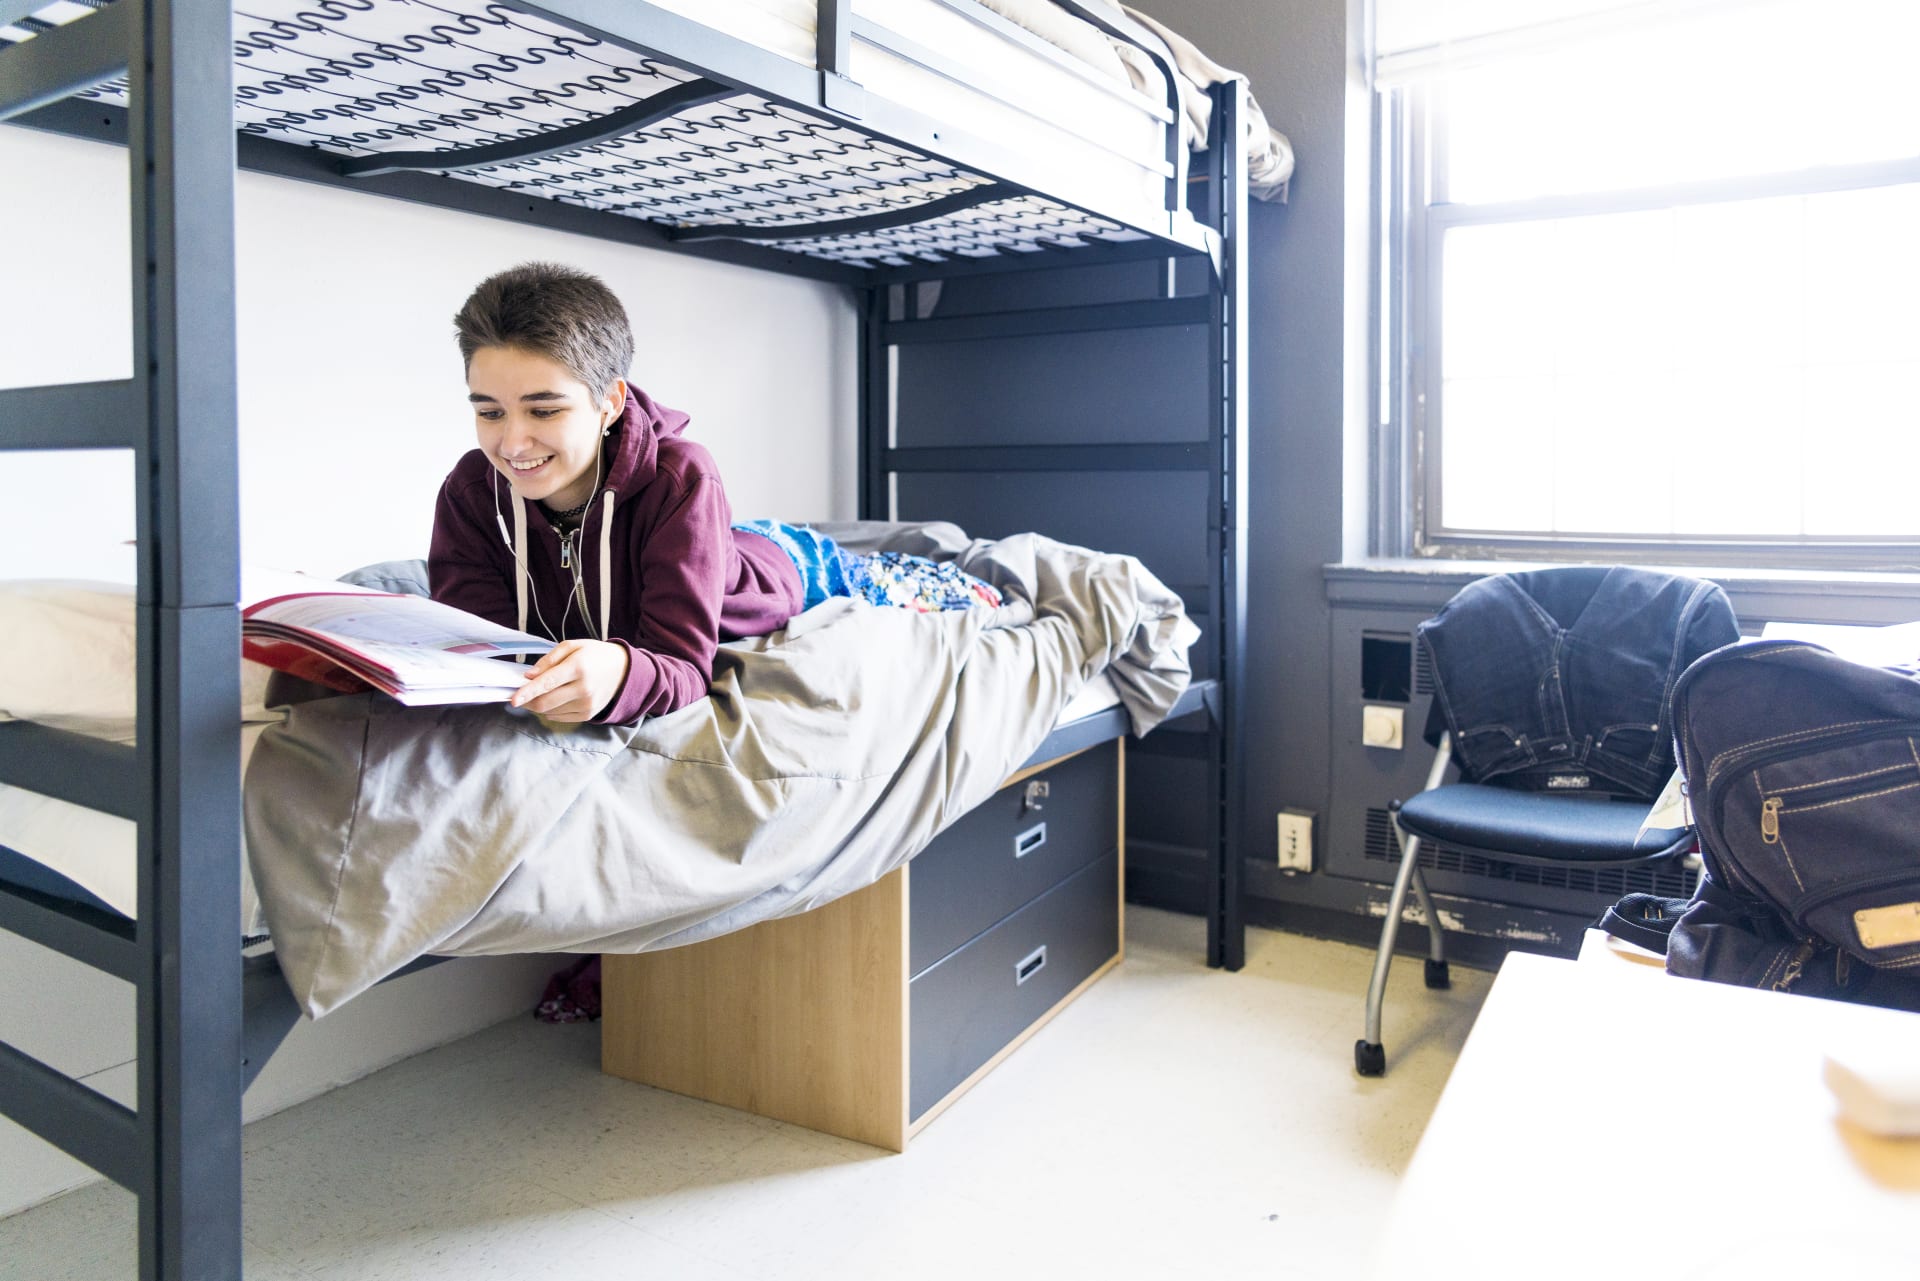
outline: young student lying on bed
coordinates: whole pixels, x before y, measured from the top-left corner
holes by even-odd
[[[802,610],[835,594],[924,609],[1000,603],[993,589],[946,566],[899,556],[851,557],[817,532],[764,520],[735,526],[713,456],[683,435],[689,415],[660,405],[626,380],[635,347],[624,308],[600,279],[566,267],[532,262],[482,281],[454,318],[480,446],[459,459],[438,496],[428,567],[432,597],[483,617],[561,641],[536,664],[510,703],[556,721],[630,724],[689,705],[707,695],[718,642],[773,632]]]

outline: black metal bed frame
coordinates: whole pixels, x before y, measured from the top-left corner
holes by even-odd
[[[1194,713],[1139,748],[1204,763],[1204,882],[1208,964],[1236,970],[1244,957],[1239,893],[1246,484],[1246,187],[1242,166],[1239,85],[1216,87],[1211,147],[1188,176],[1170,74],[1166,208],[1149,216],[1080,198],[1068,176],[867,93],[846,75],[852,38],[887,39],[851,13],[850,0],[819,0],[817,68],[806,68],[651,5],[623,0],[511,0],[512,6],[694,73],[675,106],[742,90],[946,161],[1008,193],[1032,193],[1146,234],[1149,239],[986,258],[858,268],[762,243],[766,228],[681,229],[443,178],[447,154],[386,155],[373,165],[234,131],[230,0],[90,0],[97,12],[0,50],[0,119],[125,145],[131,174],[135,372],[124,381],[0,390],[0,450],[131,449],[137,466],[138,746],[123,746],[25,722],[0,725],[0,780],[136,822],[139,861],[138,922],[0,885],[0,927],[125,980],[137,989],[138,1099],[131,1110],[0,1041],[0,1111],[138,1195],[140,1274],[151,1281],[241,1275],[241,1094],[297,1016],[277,971],[235,948],[240,843],[238,521],[233,202],[237,167],[845,284],[860,303],[860,515],[894,518],[896,484],[926,474],[1183,473],[1205,477],[1205,511],[1183,513],[1206,542],[1207,582],[1178,586],[1206,625],[1201,682],[1181,707]],[[1205,433],[1157,443],[1037,444],[966,448],[896,445],[894,352],[903,345],[1159,328],[1206,332]],[[1042,281],[1067,269],[1177,259],[1203,264],[1204,288],[1115,301],[1051,301]],[[1029,306],[919,319],[902,308],[903,290],[929,282],[988,276],[1034,282]],[[1063,7],[1167,61],[1164,46],[1104,0],[1063,0]],[[130,107],[104,106],[73,95],[125,75]],[[0,0],[0,25],[20,21],[48,0]],[[1002,21],[966,0],[938,0],[984,24]],[[846,223],[786,227],[784,237],[849,231]],[[1112,713],[1076,733],[1119,734],[1125,724]],[[1010,25],[1002,34],[1058,60],[1051,47]],[[551,147],[581,147],[596,136],[584,126]],[[894,51],[935,64],[939,54],[893,42]]]

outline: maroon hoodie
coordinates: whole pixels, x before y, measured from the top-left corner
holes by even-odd
[[[438,497],[428,567],[432,598],[502,624],[561,639],[609,639],[629,649],[629,675],[595,721],[626,724],[679,709],[707,696],[718,641],[770,633],[799,611],[805,597],[798,573],[789,557],[769,539],[731,529],[731,513],[716,466],[707,450],[681,436],[689,417],[630,389],[624,411],[604,447],[608,473],[593,497],[578,539],[585,611],[575,591],[575,571],[562,565],[560,534],[538,503],[524,503],[478,448],[464,455],[445,481]],[[530,578],[523,620],[516,585],[516,546]],[[517,519],[524,523],[524,545],[513,537]]]

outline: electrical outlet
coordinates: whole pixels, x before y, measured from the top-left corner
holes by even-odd
[[[1278,866],[1284,871],[1311,872],[1313,868],[1313,833],[1314,815],[1308,811],[1287,808],[1278,813]]]

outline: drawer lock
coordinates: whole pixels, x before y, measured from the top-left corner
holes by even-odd
[[[1015,859],[1023,858],[1042,847],[1047,841],[1047,824],[1042,822],[1015,836],[1013,842]]]
[[[1042,779],[1036,779],[1026,782],[1022,804],[1022,813],[1041,810],[1050,793],[1050,781]]]
[[[1044,968],[1047,958],[1047,947],[1042,945],[1016,964],[1016,986],[1022,985]]]

